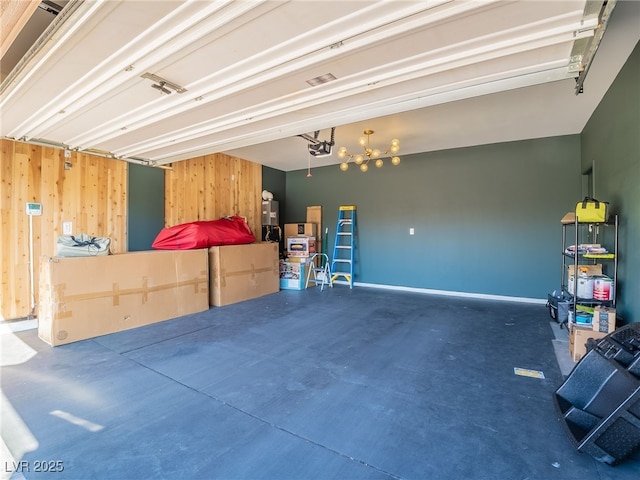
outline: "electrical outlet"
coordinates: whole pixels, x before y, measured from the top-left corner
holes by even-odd
[[[409,235],[414,235],[415,233],[415,231],[413,227],[410,227],[409,230]]]
[[[63,235],[71,235],[72,233],[72,222],[63,222],[62,227],[63,225]]]

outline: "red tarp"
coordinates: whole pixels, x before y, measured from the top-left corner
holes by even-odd
[[[165,228],[158,235],[151,246],[156,249],[179,250],[206,248],[213,246],[247,244],[255,242],[255,237],[245,220],[238,216],[232,216],[210,221],[199,221],[187,223]]]

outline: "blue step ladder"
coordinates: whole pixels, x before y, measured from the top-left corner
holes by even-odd
[[[356,206],[349,205],[339,207],[332,262],[331,269],[332,275],[331,282],[341,277],[345,278],[351,288],[353,288],[354,274],[354,240],[356,225]]]

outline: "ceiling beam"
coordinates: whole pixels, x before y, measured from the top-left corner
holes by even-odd
[[[39,0],[15,1],[11,1],[3,0],[0,4],[0,58],[2,58],[9,49],[15,39],[36,10],[40,2]]]

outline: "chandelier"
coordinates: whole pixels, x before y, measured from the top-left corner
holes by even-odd
[[[338,157],[342,159],[347,158],[340,165],[341,171],[347,171],[349,167],[349,162],[352,161],[358,166],[362,172],[367,172],[369,167],[369,163],[373,160],[376,167],[381,168],[384,163],[381,157],[385,157],[391,155],[391,163],[397,166],[400,162],[400,158],[395,155],[399,150],[399,139],[393,139],[388,149],[383,152],[379,149],[375,148],[371,148],[370,141],[370,137],[375,131],[367,129],[363,132],[366,137],[359,137],[359,144],[364,148],[364,153],[358,154],[349,153],[347,147],[341,147],[338,151]]]

